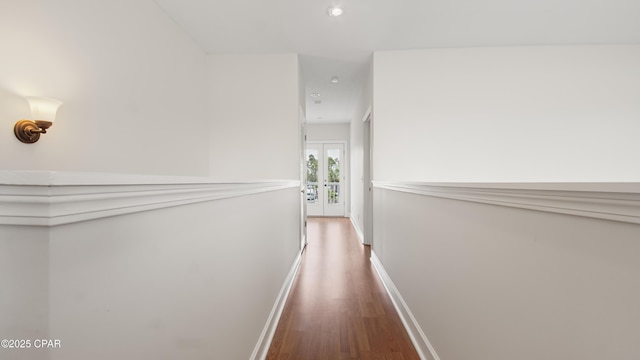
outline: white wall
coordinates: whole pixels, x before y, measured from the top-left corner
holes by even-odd
[[[276,179],[299,179],[299,137],[298,112],[299,108],[298,73],[298,59],[296,54],[276,54],[272,55],[208,55],[208,85],[209,91],[207,104],[211,121],[210,171],[212,177],[219,178]]]
[[[624,360],[640,358],[640,306],[640,261],[640,225],[582,217],[520,209],[392,191],[376,188],[374,192],[376,213],[374,249],[428,339],[441,359],[454,360],[540,360]]]
[[[355,224],[359,233],[362,234],[364,230],[363,195],[363,140],[364,122],[355,115],[350,124],[350,141],[351,179],[350,187],[351,191],[351,208],[350,212],[352,220]]]
[[[306,129],[307,141],[343,141],[348,142],[350,137],[350,127],[349,123],[323,124],[308,123]]]
[[[151,0],[134,0],[125,2],[9,0],[0,4],[0,129],[0,169],[179,175],[211,175],[219,179],[299,179],[298,144],[298,67],[296,54],[255,56],[206,56],[181,29]],[[241,359],[250,357],[300,246],[300,194],[298,188],[46,228],[0,226],[0,279],[6,287],[0,294],[0,338],[60,338],[64,347],[46,352],[0,352],[0,358],[22,359],[211,358]],[[21,144],[13,135],[12,128],[16,120],[29,116],[26,95],[48,96],[65,102],[50,132],[34,145]],[[12,201],[0,194],[0,210],[7,208]]]
[[[50,335],[63,340],[63,348],[51,350],[51,359],[111,359],[120,358],[159,359],[192,359],[199,358],[248,359],[255,346],[285,278],[299,250],[299,229],[298,188],[283,190],[164,209],[59,226],[51,229],[50,252]]]
[[[257,345],[265,346],[262,332],[267,324],[275,326],[277,319],[271,318],[275,303],[284,303],[283,286],[292,280],[300,249],[299,182],[215,183],[204,178],[112,177],[111,185],[99,185],[100,177],[58,173],[6,173],[2,182],[13,181],[17,184],[0,186],[0,278],[5,289],[0,294],[0,339],[30,339],[32,347],[28,349],[0,349],[1,359],[100,359],[131,358],[176,359],[205,358],[247,359]],[[60,339],[62,347],[48,350],[35,348],[34,339]]]
[[[364,182],[364,174],[369,168],[365,169],[364,162],[366,157],[364,136],[365,126],[363,121],[368,111],[372,109],[372,72],[371,62],[367,68],[363,89],[362,88],[358,105],[350,123],[350,148],[351,170],[351,182],[350,186],[351,192],[351,218],[360,233],[364,236],[365,228],[365,190],[368,186]],[[370,242],[370,239],[362,239],[366,242]]]
[[[640,250],[640,225],[497,206],[375,188],[373,249],[441,360],[465,360],[555,359],[559,360],[634,359],[639,357],[638,332],[640,292],[638,254]],[[374,180],[388,181],[391,186],[410,181],[427,182],[525,182],[636,182],[640,180],[639,156],[640,103],[640,45],[611,45],[603,46],[574,46],[444,49],[380,52],[374,54],[373,75],[374,87]],[[622,193],[620,198],[631,204],[632,199]],[[474,196],[462,193],[464,200]]]
[[[2,287],[0,294],[0,339],[49,339],[48,326],[48,264],[49,236],[47,228],[30,228],[18,226],[0,226],[0,283]],[[8,349],[0,348],[0,358],[4,359],[27,360],[47,359],[47,351],[26,351],[22,349]]]
[[[153,1],[141,0],[107,2],[98,0],[72,1],[5,0],[0,7],[0,117],[0,153],[16,155],[0,157],[0,168],[15,170],[65,170],[178,175],[208,175],[208,126],[205,114],[206,56],[191,40]],[[38,143],[29,145],[20,143],[12,133],[14,121],[30,116],[27,103],[22,97],[30,95],[52,97],[64,102],[53,128]]]
[[[476,181],[639,181],[640,167],[630,165],[640,162],[640,143],[637,139],[640,125],[640,45],[608,45],[604,46],[569,46],[448,49],[378,52],[374,56],[374,143],[374,179],[381,180],[455,181],[459,182]]]

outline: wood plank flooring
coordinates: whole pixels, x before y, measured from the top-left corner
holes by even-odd
[[[268,353],[267,359],[297,360],[328,359],[381,359],[398,360],[419,359],[413,346],[390,299],[370,262],[370,248],[360,243],[349,219],[343,218],[308,218],[308,244],[303,256],[301,264]]]

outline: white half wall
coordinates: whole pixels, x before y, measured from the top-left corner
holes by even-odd
[[[0,359],[64,360],[133,358],[140,359],[190,359],[203,358],[248,359],[256,349],[264,349],[279,315],[275,304],[283,304],[288,282],[292,281],[300,251],[300,181],[217,182],[206,178],[155,177],[35,172],[0,172],[0,276],[4,289],[0,294],[0,339],[60,339],[62,347],[53,349],[0,349]]]
[[[584,191],[585,186],[564,184],[561,191],[528,190],[517,185],[502,189],[503,184],[436,186],[416,184],[392,191],[387,184],[374,187],[375,224],[373,248],[398,292],[393,298],[404,300],[406,307],[400,312],[414,316],[410,328],[421,329],[426,338],[422,338],[418,330],[413,333],[419,347],[426,355],[431,344],[435,350],[430,358],[452,360],[602,360],[624,360],[640,358],[640,306],[640,263],[637,258],[640,253],[640,194],[636,183],[634,192],[608,190],[604,192]],[[612,213],[626,214],[626,218],[634,222],[602,220]],[[584,209],[591,207],[580,216],[566,215],[571,208]],[[548,211],[527,210],[526,206],[538,206],[548,202]],[[496,196],[511,200],[500,206],[490,203]],[[536,189],[558,187],[546,185]],[[561,202],[569,206],[556,207]]]
[[[2,287],[0,294],[0,339],[25,340],[45,339],[49,338],[48,328],[49,320],[48,302],[49,234],[47,228],[34,228],[0,225],[0,283]],[[37,351],[22,349],[8,349],[0,348],[0,358],[16,360],[48,360],[46,350]]]
[[[151,0],[112,1],[72,1],[4,0],[0,6],[0,135],[0,153],[17,155],[0,157],[0,169],[110,172],[148,174],[208,176],[208,124],[206,116],[206,56],[184,32]],[[29,107],[23,96],[44,96],[58,99],[64,103],[52,128],[37,144],[21,144],[15,137],[11,128],[17,120],[30,117]]]
[[[208,55],[208,109],[211,120],[210,135],[210,175],[215,178],[227,178],[231,173],[233,178],[252,179],[299,179],[300,174],[299,151],[299,79],[298,58],[296,54],[272,54],[268,55]]]
[[[248,359],[258,340],[282,285],[299,249],[298,188],[287,190],[135,214],[56,227],[52,229],[50,245],[50,335],[64,339],[64,348],[52,351],[52,359],[91,359],[138,358],[170,359],[205,358]]]
[[[640,162],[640,120],[640,45],[604,45],[600,46],[563,46],[446,49],[378,52],[374,53],[374,180],[390,181],[465,182],[528,182],[639,181],[640,167],[632,165]]]

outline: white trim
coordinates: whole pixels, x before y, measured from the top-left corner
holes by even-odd
[[[349,217],[354,228],[360,241],[364,244],[364,236],[360,228],[352,216]]]
[[[372,110],[372,108],[370,104],[365,112],[364,116],[362,118],[362,123],[367,122],[368,119],[371,114]]]
[[[207,184],[218,184],[229,183],[233,184],[258,183],[270,183],[276,181],[291,181],[280,179],[254,179],[256,180],[223,179],[207,177],[170,176],[109,173],[79,172],[37,171],[16,171],[0,170],[0,185],[22,185],[45,186],[93,185],[142,185]]]
[[[152,176],[42,172],[0,172],[0,225],[53,226],[151,210],[228,198],[299,187],[301,181],[287,180],[262,180],[237,182],[222,182],[204,178],[160,177]]]
[[[300,251],[297,256],[286,278],[279,294],[269,316],[257,343],[251,355],[250,360],[262,360],[266,358],[279,321],[281,317],[285,304],[293,284],[301,261],[301,255],[302,251]]]
[[[421,195],[466,201],[564,214],[640,224],[640,183],[428,183],[406,182],[391,182],[373,181],[374,188],[404,192]]]
[[[395,285],[389,276],[381,262],[373,250],[371,252],[371,261],[379,277],[391,299],[412,342],[421,359],[426,360],[440,360],[435,350],[424,333]]]

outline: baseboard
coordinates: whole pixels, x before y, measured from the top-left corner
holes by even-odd
[[[371,261],[375,268],[396,309],[421,359],[426,360],[440,360],[435,350],[420,327],[415,318],[396,287],[384,268],[376,254],[372,250],[371,255]]]
[[[350,217],[350,219],[357,234],[362,244],[363,243],[364,245],[364,237],[363,233],[359,227],[357,223],[353,218],[354,217]]]
[[[264,360],[268,354],[269,348],[285,305],[287,299],[292,286],[301,261],[301,251],[297,256],[286,278],[266,323],[257,343],[249,360]]]

